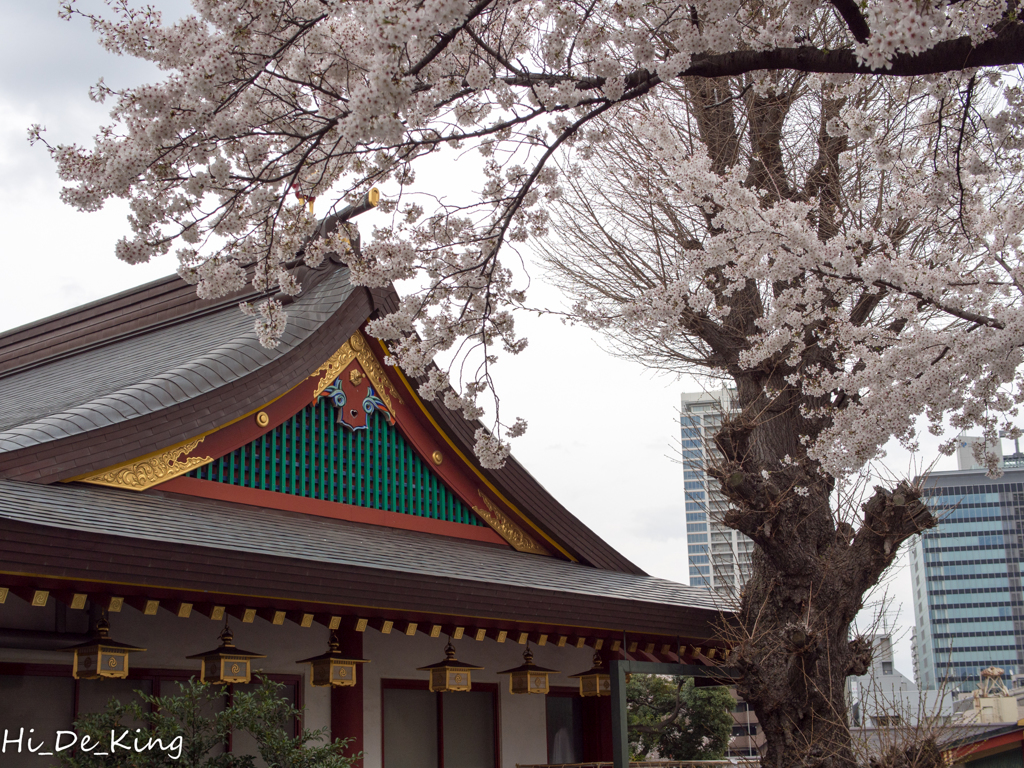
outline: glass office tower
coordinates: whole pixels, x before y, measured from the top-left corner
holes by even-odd
[[[752,542],[746,537],[720,524],[728,505],[714,480],[709,480],[705,471],[708,455],[713,449],[713,440],[724,415],[732,411],[736,391],[724,389],[716,393],[683,393],[681,400],[681,429],[689,584],[706,587],[726,596],[736,595],[749,576]]]
[[[920,688],[927,690],[941,687],[971,689],[978,680],[978,671],[992,665],[1003,668],[1007,677],[1024,669],[1024,596],[1021,583],[1021,550],[1024,531],[1024,475],[1019,454],[1005,458],[1005,474],[997,480],[988,478],[969,453],[971,438],[964,438],[958,452],[960,471],[933,472],[925,482],[927,503],[940,518],[940,525],[912,539],[910,553],[915,615],[914,650],[915,675]]]

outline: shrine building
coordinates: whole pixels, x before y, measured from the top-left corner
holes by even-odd
[[[135,689],[166,696],[178,681],[203,674],[241,685],[256,670],[282,683],[310,729],[325,728],[334,738],[351,737],[365,768],[514,768],[518,765],[611,760],[613,716],[606,669],[617,660],[714,666],[724,653],[717,637],[721,615],[708,592],[649,576],[564,509],[513,457],[502,470],[483,469],[471,450],[479,424],[417,395],[417,383],[384,362],[387,347],[364,332],[366,321],[397,308],[396,293],[353,286],[346,266],[335,259],[304,275],[302,293],[287,306],[288,327],[277,349],[263,349],[237,304],[252,292],[202,301],[175,275],[0,334],[0,734],[34,727],[37,736],[69,728],[78,715],[101,710],[112,695],[126,701]],[[2,768],[47,768],[57,760],[9,748],[0,758]],[[502,674],[523,665],[526,651],[543,671]],[[240,736],[224,747],[239,752],[251,747]]]

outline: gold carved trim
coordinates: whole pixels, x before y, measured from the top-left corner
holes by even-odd
[[[190,453],[203,441],[204,437],[198,437],[176,445],[151,457],[132,461],[77,479],[87,483],[141,491],[165,481],[183,474],[212,461],[214,457],[195,457],[183,458]]]
[[[313,397],[314,402],[328,386],[335,381],[345,368],[354,360],[358,361],[390,412],[395,413],[389,395],[393,396],[400,403],[405,404],[398,391],[387,377],[383,368],[371,352],[364,336],[357,329],[338,351],[315,371],[312,375],[322,374],[316,386]]]
[[[473,511],[513,547],[517,551],[550,556],[550,553],[529,536],[494,504],[482,491],[478,491],[486,509],[485,511],[473,506]]]
[[[565,556],[571,562],[580,562],[577,558],[542,530],[517,508],[515,504],[505,497],[483,473],[470,461],[428,411],[412,385],[400,367],[395,367],[395,372],[409,393],[413,401],[427,420],[450,447],[454,455],[458,457],[464,466],[500,500],[524,519],[534,530],[541,537],[551,545],[553,549]],[[390,353],[384,341],[378,341],[385,354]],[[546,550],[543,554],[551,554]]]

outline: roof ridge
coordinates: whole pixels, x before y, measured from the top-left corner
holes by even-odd
[[[154,288],[162,284],[168,284],[181,279],[175,272],[165,276],[124,290],[118,293],[102,297],[94,300],[21,325],[4,331],[0,332],[0,346],[10,336],[28,331],[34,328],[87,311],[143,291]]]
[[[218,312],[232,305],[236,305],[248,296],[259,295],[256,291],[251,290],[247,293],[237,293],[208,305],[199,307],[171,318],[145,325],[131,328],[96,341],[64,350],[6,370],[0,370],[0,380],[16,374],[88,351],[100,348],[128,339],[180,324],[184,322]],[[82,309],[89,305],[84,305],[75,309]]]

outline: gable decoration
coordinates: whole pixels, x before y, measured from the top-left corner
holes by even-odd
[[[409,407],[358,329],[336,352],[294,388],[258,409],[215,429],[166,448],[71,480],[140,492],[180,477],[183,481],[212,481],[255,489],[447,521],[487,526],[516,551],[549,556],[549,552],[482,490],[477,479],[457,462],[445,462],[449,439],[428,416],[430,424],[420,423],[416,409]],[[481,506],[471,503],[479,496]]]

